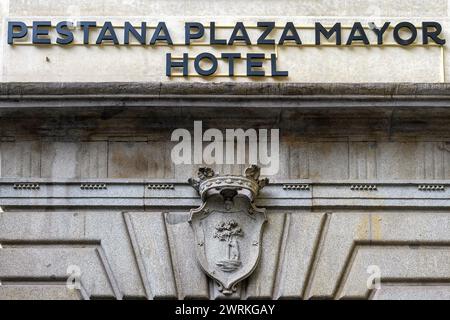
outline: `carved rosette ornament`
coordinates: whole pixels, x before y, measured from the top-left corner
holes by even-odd
[[[255,269],[259,261],[261,250],[261,242],[263,226],[266,221],[265,209],[258,208],[254,205],[254,201],[261,189],[269,182],[267,178],[260,180],[260,168],[254,165],[246,169],[245,176],[225,175],[217,175],[211,168],[199,168],[197,179],[189,179],[189,183],[198,191],[203,202],[199,208],[191,210],[189,221],[193,229],[195,237],[197,258],[200,265],[207,275],[216,281],[220,291],[225,295],[229,295],[236,291],[236,285],[251,274]]]

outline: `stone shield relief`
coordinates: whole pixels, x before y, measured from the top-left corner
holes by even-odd
[[[259,180],[260,167],[252,166],[246,170],[246,176],[218,176],[210,168],[200,168],[197,179],[189,179],[190,184],[201,194],[203,202],[200,208],[191,210],[189,221],[194,231],[197,260],[206,274],[217,282],[220,291],[225,295],[229,295],[236,291],[236,285],[251,274],[257,266],[260,257],[263,226],[266,221],[265,209],[257,208],[253,202],[259,191],[268,183],[267,179]]]

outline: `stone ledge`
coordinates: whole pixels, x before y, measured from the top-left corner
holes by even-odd
[[[58,96],[66,96],[70,95],[79,96],[132,96],[136,95],[145,96],[157,96],[180,95],[194,96],[209,95],[238,96],[313,96],[317,97],[334,96],[363,96],[378,97],[386,99],[401,96],[450,98],[450,83],[335,83],[331,84],[325,83],[185,83],[175,82],[171,83],[153,82],[69,82],[65,83],[45,82],[2,82],[0,86],[0,99],[15,97]]]
[[[91,117],[101,117],[104,109],[113,110],[116,114],[126,110],[142,113],[148,111],[167,116],[164,111],[168,109],[181,108],[188,110],[197,118],[218,110],[231,108],[236,116],[241,112],[245,115],[247,110],[253,110],[261,116],[270,111],[270,116],[283,110],[304,112],[311,114],[315,112],[327,117],[332,110],[340,113],[344,111],[360,115],[370,113],[370,117],[383,116],[394,110],[402,111],[400,114],[423,119],[423,114],[441,119],[448,116],[450,109],[450,83],[383,83],[362,84],[288,83],[184,83],[134,82],[64,83],[40,82],[38,83],[0,83],[0,115],[20,110],[25,117],[35,117],[36,110],[39,114],[44,110],[60,111],[66,113],[69,109],[71,114],[82,114],[88,110]],[[22,112],[31,113],[26,115]],[[265,110],[262,114],[261,109]]]

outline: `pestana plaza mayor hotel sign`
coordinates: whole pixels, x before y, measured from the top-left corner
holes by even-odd
[[[442,36],[442,27],[440,23],[426,20],[418,26],[406,21],[397,23],[385,22],[381,24],[370,23],[366,26],[359,22],[345,28],[340,21],[330,26],[317,22],[307,27],[298,26],[291,22],[279,25],[272,21],[262,21],[250,26],[240,22],[224,27],[215,23],[185,22],[183,30],[176,31],[185,35],[181,43],[175,43],[172,31],[164,21],[151,26],[144,21],[137,25],[127,21],[118,26],[109,21],[101,23],[94,21],[80,21],[75,24],[68,21],[60,21],[55,24],[50,21],[35,21],[28,23],[21,21],[8,21],[8,44],[13,46],[27,41],[31,45],[50,45],[69,46],[75,44],[90,46],[112,45],[117,46],[184,46],[188,48],[200,42],[217,49],[221,53],[202,52],[193,56],[188,52],[184,52],[179,56],[175,56],[171,53],[166,53],[166,77],[172,77],[176,72],[178,76],[188,77],[193,74],[205,77],[217,75],[219,62],[225,64],[225,76],[236,77],[235,65],[240,62],[244,63],[246,72],[243,76],[252,77],[289,77],[289,70],[284,70],[277,66],[277,53],[268,54],[255,52],[248,53],[236,52],[236,47],[257,47],[296,46],[300,47],[332,45],[344,48],[354,46],[386,46],[386,38],[392,39],[391,45],[402,47],[416,44],[442,46],[446,43]],[[305,29],[312,34],[311,41],[307,43],[303,42],[302,33]],[[230,31],[227,35],[218,36],[218,30],[226,28]],[[278,35],[274,35],[278,29]]]

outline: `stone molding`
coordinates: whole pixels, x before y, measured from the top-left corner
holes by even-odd
[[[172,207],[189,208],[198,206],[201,202],[196,191],[187,183],[170,180],[160,180],[156,181],[111,179],[82,181],[74,179],[68,180],[35,179],[31,180],[2,178],[0,182],[0,207],[88,207],[93,206],[104,207],[141,208],[164,206]],[[342,181],[317,182],[307,180],[299,182],[278,181],[266,186],[260,193],[255,203],[260,206],[269,207],[312,208],[385,208],[450,208],[450,183],[446,181]],[[107,188],[89,188],[81,189],[80,185],[99,186],[107,185]],[[16,186],[39,186],[39,188],[20,188]],[[363,186],[377,186],[369,189]]]
[[[173,83],[151,82],[31,82],[0,82],[0,98],[17,96],[33,98],[44,95],[53,96],[65,95],[80,96],[101,96],[110,95],[114,96],[129,95],[153,96],[182,95],[194,96],[205,95],[248,96],[335,96],[356,95],[369,97],[380,96],[386,98],[394,98],[402,96],[410,96],[414,99],[427,96],[435,98],[440,96],[450,98],[450,83]]]

